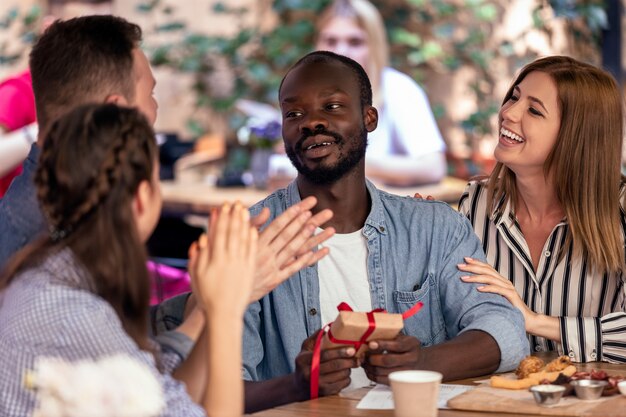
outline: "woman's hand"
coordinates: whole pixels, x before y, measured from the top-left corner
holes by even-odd
[[[521,311],[524,317],[526,325],[526,331],[531,333],[530,329],[533,328],[533,322],[537,319],[539,315],[531,310],[523,301],[517,292],[511,281],[501,276],[492,266],[469,257],[464,257],[466,263],[457,265],[459,270],[472,273],[473,275],[462,276],[461,278],[464,282],[473,283],[486,284],[478,287],[478,291],[498,294],[504,296],[510,303]]]
[[[259,234],[257,260],[253,290],[249,302],[257,301],[299,270],[316,262],[329,253],[327,247],[317,250],[318,246],[334,234],[334,230],[331,226],[315,236],[315,230],[332,218],[332,212],[327,209],[313,215],[310,210],[318,203],[314,197],[309,197],[289,208],[276,218]],[[259,228],[269,217],[269,211],[264,209],[258,216],[252,219],[252,223]]]
[[[220,315],[225,314],[241,318],[248,304],[254,285],[254,273],[257,251],[258,232],[255,227],[250,225],[249,212],[239,202],[232,206],[226,202],[219,211],[215,210],[211,213],[208,236],[203,234],[198,241],[191,246],[189,253],[189,272],[192,279],[193,290],[201,306],[209,315],[216,314]]]

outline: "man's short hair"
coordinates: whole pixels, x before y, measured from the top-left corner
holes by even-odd
[[[133,68],[133,49],[138,47],[142,37],[142,33],[140,27],[122,18],[108,15],[78,17],[65,21],[56,21],[48,28],[34,46],[30,55],[30,65],[38,122],[41,130],[45,130],[48,125],[61,115],[79,105],[94,102],[102,102],[109,94],[120,94],[130,100],[134,99],[135,83]]]
[[[290,68],[280,84],[279,93],[282,88],[283,82],[291,71],[304,64],[311,64],[324,63],[322,64],[338,63],[347,67],[356,75],[360,93],[360,98],[361,106],[372,105],[372,89],[371,84],[366,72],[360,64],[348,57],[328,51],[315,51],[306,55],[299,60]]]

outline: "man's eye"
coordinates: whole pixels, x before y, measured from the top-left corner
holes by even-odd
[[[295,111],[290,111],[285,114],[285,118],[292,118],[297,117],[301,115],[301,112]]]
[[[338,109],[342,106],[341,105],[336,103],[332,103],[332,104],[327,105],[327,109],[332,110]]]

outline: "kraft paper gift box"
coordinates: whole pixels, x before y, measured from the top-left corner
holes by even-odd
[[[367,342],[373,340],[387,340],[395,338],[402,329],[404,325],[402,315],[383,312],[375,312],[371,313],[348,311],[340,311],[336,319],[331,325],[330,330],[324,335],[321,345],[322,349],[325,349],[350,346],[357,348],[357,356],[363,354],[367,347]],[[368,315],[373,316],[374,324],[374,329],[363,341],[361,340],[370,328],[370,322]],[[341,340],[341,344],[336,342]]]

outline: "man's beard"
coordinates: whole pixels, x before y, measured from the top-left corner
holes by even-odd
[[[367,131],[363,124],[358,134],[347,139],[335,132],[324,130],[317,130],[303,134],[294,147],[285,147],[287,155],[298,172],[310,182],[319,185],[326,185],[331,184],[340,179],[354,168],[365,156],[367,145]],[[331,166],[325,166],[321,165],[316,168],[312,169],[302,164],[298,155],[303,153],[302,145],[307,138],[316,135],[320,135],[329,136],[335,138],[339,151],[339,157],[337,162]],[[350,145],[351,143],[355,144],[353,148],[348,150],[347,154],[343,153],[344,148]]]

